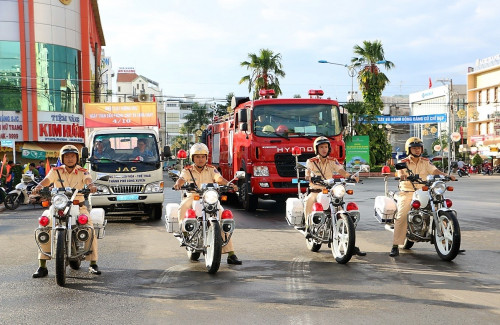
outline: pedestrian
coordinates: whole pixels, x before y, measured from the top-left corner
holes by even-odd
[[[44,164],[44,161],[39,161],[39,165],[37,167],[38,173],[39,171],[39,176],[43,178],[47,175],[46,174],[45,168],[43,164]]]

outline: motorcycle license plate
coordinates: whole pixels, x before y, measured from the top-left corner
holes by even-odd
[[[134,200],[138,200],[139,198],[139,196],[137,195],[120,195],[118,196],[117,197],[117,201],[123,201]]]

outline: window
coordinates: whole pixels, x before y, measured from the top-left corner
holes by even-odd
[[[62,46],[43,43],[36,43],[35,48],[37,75],[36,81],[38,110],[43,111],[49,111],[73,113],[79,113],[81,98],[79,83],[79,58],[80,54],[78,50]]]
[[[0,109],[9,111],[20,110],[21,96],[21,77],[20,68],[21,64],[20,59],[20,42],[0,41]]]
[[[482,91],[478,91],[477,103],[479,107],[481,105],[481,101]]]
[[[498,89],[500,88],[496,87],[494,89],[494,102],[497,103],[498,101]]]
[[[490,89],[486,89],[485,91],[486,95],[486,104],[489,104],[490,103],[489,96]]]
[[[121,92],[121,86],[118,86],[118,92]]]

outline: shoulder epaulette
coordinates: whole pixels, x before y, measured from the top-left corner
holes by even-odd
[[[420,158],[424,161],[430,161],[430,159],[423,157]]]
[[[59,166],[57,167],[52,167],[52,169],[57,170],[62,170],[65,168],[63,166]]]
[[[192,165],[187,165],[189,166],[185,166],[184,169],[192,169],[193,168]]]
[[[406,162],[410,161],[410,158],[405,158],[400,161],[402,162]]]
[[[80,171],[87,172],[88,170],[86,168],[82,167],[78,167],[77,170]]]
[[[212,168],[216,168],[216,167],[210,164],[206,164],[206,166]]]
[[[337,161],[337,159],[333,157],[328,156],[327,159],[328,160],[333,161]]]
[[[309,159],[310,161],[314,162],[318,162],[319,160],[319,158],[315,157],[313,157]]]

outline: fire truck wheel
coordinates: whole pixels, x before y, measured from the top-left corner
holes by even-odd
[[[256,210],[258,203],[258,197],[253,195],[249,193],[248,189],[249,185],[248,183],[243,183],[240,187],[240,200],[244,209],[249,212],[252,212]]]

